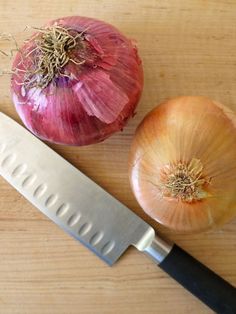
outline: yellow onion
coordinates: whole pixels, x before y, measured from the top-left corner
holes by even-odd
[[[230,220],[236,213],[236,115],[228,108],[205,97],[187,97],[183,96],[169,100],[158,106],[146,116],[137,129],[131,149],[130,158],[130,179],[132,188],[137,200],[147,214],[160,223],[176,231],[202,231],[222,224]]]

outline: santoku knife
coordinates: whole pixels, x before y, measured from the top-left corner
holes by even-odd
[[[152,227],[65,160],[25,129],[7,116],[0,112],[0,174],[27,199],[46,215],[63,229],[87,247],[108,264],[112,266],[131,244],[152,259],[161,268],[193,294],[218,313],[236,314],[236,289],[230,284],[195,259],[176,245],[171,245],[156,235]]]

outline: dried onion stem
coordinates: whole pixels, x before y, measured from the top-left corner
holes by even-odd
[[[72,62],[77,65],[82,65],[86,61],[71,57],[74,49],[83,48],[84,32],[79,32],[69,28],[67,29],[56,24],[52,26],[44,28],[35,28],[38,32],[34,38],[34,47],[30,49],[25,55],[22,55],[21,61],[14,70],[15,72],[20,71],[25,73],[23,82],[18,84],[23,86],[27,89],[35,87],[43,89],[55,78],[60,76],[69,77],[66,73],[63,73],[63,69],[68,62]],[[31,65],[29,66],[24,63],[25,58],[28,60],[31,55]],[[20,64],[24,66],[24,69],[20,68]]]
[[[203,166],[200,160],[193,158],[189,163],[179,162],[180,163],[170,165],[168,168],[162,169],[161,178],[161,182],[160,186],[163,196],[167,197],[178,198],[185,202],[199,201],[207,196],[207,191],[206,193],[205,188],[211,180],[203,176]]]

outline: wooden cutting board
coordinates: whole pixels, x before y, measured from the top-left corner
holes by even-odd
[[[50,19],[70,15],[81,15],[99,18],[115,25],[128,36],[137,40],[145,71],[145,87],[137,114],[122,133],[117,134],[103,143],[87,147],[78,148],[49,145],[56,151],[145,219],[164,235],[174,240],[194,256],[232,283],[236,286],[236,220],[226,225],[224,229],[198,235],[175,234],[162,228],[143,213],[132,195],[127,176],[127,157],[131,141],[136,127],[147,112],[164,99],[179,95],[207,95],[236,110],[236,1],[202,0],[157,1],[151,0],[110,1],[96,0],[89,1],[81,0],[43,0],[39,1],[27,0],[0,0],[0,32],[12,33],[19,42],[29,33],[23,31],[26,25],[40,26]],[[110,268],[86,249],[63,232],[29,203],[0,177],[0,314],[67,314],[90,313],[94,314],[109,313],[119,314],[136,313],[173,313],[178,314],[189,313],[196,314],[212,312],[171,279],[135,249],[130,249],[114,267]],[[9,77],[0,77],[0,110],[19,121],[11,101],[9,91]],[[0,68],[6,68],[10,62],[6,58],[0,57]]]

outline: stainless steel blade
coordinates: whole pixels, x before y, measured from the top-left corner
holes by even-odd
[[[141,250],[153,241],[155,234],[154,230],[150,226],[121,203],[109,194],[43,143],[24,128],[5,115],[0,112],[0,174],[24,196],[41,211],[67,232],[86,246],[111,266],[130,245],[134,245]]]

